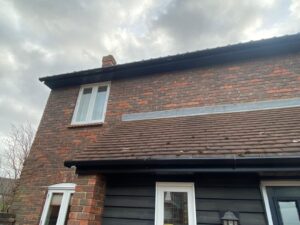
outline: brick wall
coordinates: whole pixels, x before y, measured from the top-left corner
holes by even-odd
[[[104,131],[118,123],[123,113],[140,112],[209,105],[256,101],[300,97],[300,54],[290,55],[230,64],[178,72],[133,78],[126,80],[116,80],[112,82],[105,122],[103,126],[69,128],[78,93],[80,87],[75,87],[53,90],[50,95],[28,160],[25,165],[12,209],[17,214],[16,218],[17,224],[38,224],[47,191],[47,186],[65,182],[74,182],[80,185],[81,179],[86,180],[85,176],[76,177],[73,169],[68,169],[63,166],[63,162],[67,159],[72,159],[73,154],[77,151],[82,151],[86,145],[100,138]],[[96,193],[104,193],[104,188],[94,192]],[[98,183],[105,183],[98,177]],[[71,220],[79,220],[77,216]],[[83,224],[89,224],[86,220]]]
[[[232,103],[247,102],[296,97],[300,97],[300,64],[300,54],[283,57],[276,57],[257,61],[253,60],[247,62],[237,63],[227,65],[197,69],[175,73],[166,73],[156,76],[141,77],[124,81],[115,81],[112,89],[110,113],[127,112],[134,112],[162,110],[177,108]]]
[[[71,203],[70,215],[69,216],[68,225],[101,225],[101,216],[103,211],[105,187],[105,181],[102,175],[97,174],[95,175],[79,175],[76,181],[77,185]]]

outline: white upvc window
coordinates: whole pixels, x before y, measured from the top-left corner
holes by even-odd
[[[156,192],[155,215],[155,225],[169,225],[173,224],[184,225],[196,225],[196,217],[195,198],[194,183],[156,182]]]
[[[290,180],[276,180],[272,181],[268,180],[269,181],[261,181],[261,190],[264,201],[268,222],[268,225],[300,225],[300,181]]]
[[[48,191],[45,203],[39,224],[42,225],[63,225],[67,224],[67,216],[69,212],[71,198],[73,193],[75,192],[75,186],[77,185],[70,183],[61,183],[63,184],[59,184],[53,185],[48,187]]]
[[[99,83],[86,85],[81,86],[77,100],[72,120],[72,124],[79,124],[99,123],[103,123],[104,121],[107,105],[109,94],[110,86],[110,82]]]

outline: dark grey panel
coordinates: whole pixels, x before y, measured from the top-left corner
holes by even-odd
[[[107,182],[110,187],[121,187],[125,186],[129,188],[131,185],[131,187],[134,186],[138,187],[141,186],[150,186],[155,187],[155,181],[156,183],[155,177],[151,175],[137,176],[119,175],[112,175],[112,176],[107,178]]]
[[[197,223],[197,225],[221,225],[219,224],[209,224]]]
[[[155,202],[155,198],[153,197],[145,197],[127,196],[106,196],[105,201],[105,206],[110,206],[129,207],[137,207],[150,208],[154,208]]]
[[[210,211],[226,211],[228,210],[242,212],[264,212],[263,206],[261,201],[259,200],[225,200],[213,199],[215,200],[207,199],[196,199],[196,206],[197,210]]]
[[[220,225],[220,211],[232,210],[240,213],[241,225],[266,225],[262,200],[259,188],[259,181],[256,176],[246,174],[242,176],[236,175],[215,175],[173,176],[155,176],[151,175],[137,176],[113,176],[107,177],[107,192],[105,200],[104,216],[103,225],[154,225],[155,201],[155,181],[193,182],[195,183],[197,218],[197,225]]]
[[[220,225],[221,224],[221,220],[220,217],[222,216],[220,212],[218,211],[212,211],[214,212],[208,211],[197,211],[197,223],[198,225],[201,224],[216,224]],[[240,224],[245,225],[266,225],[267,223],[264,214],[260,213],[239,213]]]
[[[102,224],[107,225],[154,225],[154,221],[152,220],[141,220],[125,219],[108,218],[103,218]]]
[[[121,186],[114,186],[107,188],[107,190],[106,195],[110,195],[129,196],[150,196],[154,197],[155,195],[155,189],[154,185],[152,186],[125,186],[127,187]]]
[[[220,224],[221,222],[220,217],[220,213],[217,211],[210,212],[204,211],[197,211],[197,223],[204,224],[202,223],[209,224]]]
[[[204,223],[206,224],[202,223],[197,223],[197,225],[221,225],[219,224],[208,224]]]
[[[200,176],[195,178],[195,187],[206,187],[211,188],[215,187],[228,188],[258,188],[259,186],[259,180],[254,176],[248,174],[244,174],[243,176],[239,175],[221,176],[213,176],[209,177],[205,176]]]
[[[155,211],[154,208],[127,208],[125,209],[121,207],[106,207],[104,211],[104,217],[118,218],[129,219],[140,219],[153,220]]]
[[[259,189],[257,188],[236,188],[213,187],[207,188],[201,187],[197,187],[195,190],[196,198],[211,199],[245,199],[243,200],[250,199],[255,199],[260,200],[261,198],[261,194]]]
[[[240,220],[240,224],[245,225],[265,225],[267,224],[266,219],[264,215],[265,214],[257,213],[240,213],[239,216]]]

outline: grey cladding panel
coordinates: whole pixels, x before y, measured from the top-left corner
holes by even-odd
[[[154,208],[127,208],[125,209],[121,207],[106,207],[104,213],[104,217],[118,218],[129,219],[142,219],[153,220],[154,218]]]
[[[142,220],[124,219],[108,218],[103,218],[103,221],[102,221],[104,225],[154,225],[154,221],[152,220]]]
[[[217,211],[210,212],[206,211],[197,211],[197,223],[204,224],[220,224],[221,222],[220,217],[220,213]]]
[[[211,199],[241,199],[239,200],[244,199],[244,200],[249,199],[260,200],[261,196],[260,192],[258,188],[232,188],[212,187],[210,188],[196,187],[195,194],[196,194],[196,198]]]
[[[263,206],[261,201],[259,200],[221,200],[217,199],[213,200],[209,199],[196,199],[196,206],[197,210],[210,211],[227,211],[227,210],[243,212],[251,212],[255,213],[259,212],[260,213],[264,212]]]
[[[124,187],[118,186],[114,186],[107,189],[106,195],[116,196],[114,195],[123,196],[150,196],[154,197],[155,195],[155,190],[153,186],[130,186]]]
[[[197,219],[197,225],[220,225],[220,211],[232,210],[240,213],[241,225],[266,225],[263,204],[259,188],[259,183],[256,177],[246,175],[242,176],[198,176],[190,177],[186,176],[166,177],[141,176],[139,175],[128,177],[122,175],[114,178],[108,177],[107,189],[105,201],[103,225],[154,225],[155,203],[155,181],[194,182],[195,184]]]
[[[266,219],[264,215],[264,214],[245,213],[240,213],[239,217],[242,225],[266,225]]]
[[[106,196],[105,201],[105,205],[108,206],[127,207],[135,207],[150,208],[154,208],[155,200],[155,198],[153,197],[145,197],[127,196]]]

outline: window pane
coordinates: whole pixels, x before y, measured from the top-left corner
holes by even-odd
[[[300,225],[300,223],[298,211],[297,206],[295,201],[280,201],[278,202],[283,224],[284,225]]]
[[[107,93],[107,86],[100,86],[102,87],[98,87],[97,93],[94,106],[92,117],[92,120],[101,120],[103,117],[103,112],[105,104]]]
[[[164,225],[188,225],[188,200],[187,193],[185,192],[164,192]]]
[[[89,104],[91,97],[92,92],[92,88],[84,88],[80,101],[76,117],[76,121],[79,122],[86,121],[87,117],[87,115]]]
[[[60,208],[63,195],[64,194],[53,194],[52,197],[49,209],[47,215],[45,225],[56,225],[59,213]]]

